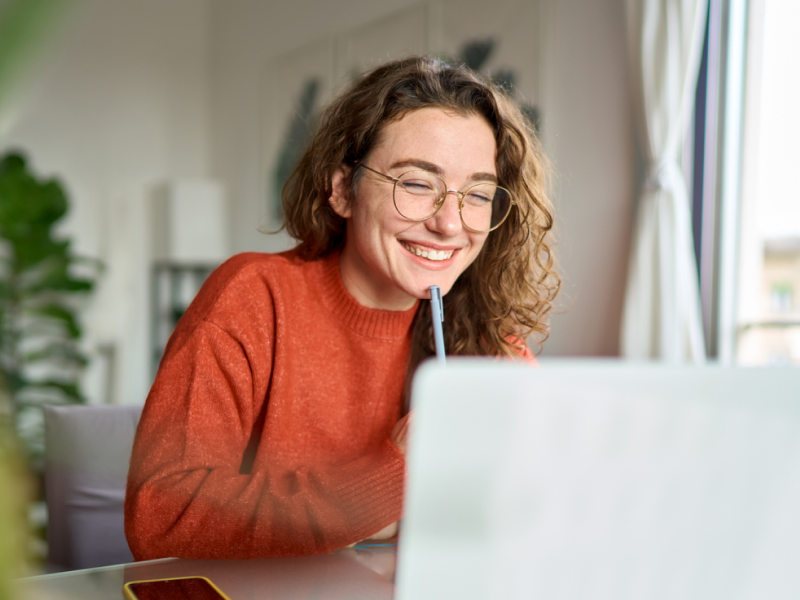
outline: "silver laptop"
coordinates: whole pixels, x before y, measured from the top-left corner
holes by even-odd
[[[399,600],[451,599],[694,599],[711,600],[800,598],[800,369],[736,369],[647,366],[608,362],[555,363],[536,368],[477,359],[449,362],[446,367],[425,364],[415,381],[412,394],[415,416],[409,450],[409,474],[397,582]]]

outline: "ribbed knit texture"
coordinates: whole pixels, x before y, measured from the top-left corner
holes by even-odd
[[[133,449],[125,507],[125,533],[136,560],[173,556],[189,558],[245,558],[305,555],[332,551],[374,534],[401,517],[405,464],[401,453],[387,440],[399,416],[415,307],[409,311],[393,312],[364,308],[342,286],[337,253],[318,261],[305,261],[292,251],[276,255],[250,253],[233,257],[211,275],[173,333],[144,408]]]

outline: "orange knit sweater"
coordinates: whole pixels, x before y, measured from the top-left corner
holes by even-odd
[[[400,313],[364,308],[351,297],[341,283],[337,253],[321,260],[305,261],[292,251],[275,255],[249,253],[233,257],[211,275],[179,323],[168,344],[139,425],[132,454],[125,506],[125,533],[136,560],[173,556],[189,558],[245,558],[306,555],[331,551],[374,534],[401,517],[405,463],[402,455],[387,439],[399,416],[415,307]]]

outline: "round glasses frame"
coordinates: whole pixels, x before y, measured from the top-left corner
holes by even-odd
[[[476,233],[488,233],[495,230],[502,225],[511,213],[513,207],[516,203],[510,191],[503,187],[495,185],[495,187],[504,191],[509,196],[509,207],[504,217],[495,225],[487,230],[479,230],[471,227],[464,221],[462,210],[464,197],[473,189],[486,183],[480,183],[473,186],[464,191],[451,190],[447,188],[446,183],[442,177],[423,169],[415,169],[405,172],[396,178],[378,171],[362,163],[358,163],[355,169],[364,168],[379,176],[385,180],[393,183],[393,203],[398,213],[404,218],[410,221],[420,222],[425,221],[431,218],[440,210],[444,203],[448,194],[452,193],[456,194],[458,201],[459,217],[464,227],[469,230]],[[423,172],[431,175],[442,181],[443,187],[446,191],[442,196],[435,201],[433,212],[428,216],[420,218],[414,218],[408,217],[401,212],[397,206],[396,195],[396,191],[397,185],[402,177],[411,172]]]

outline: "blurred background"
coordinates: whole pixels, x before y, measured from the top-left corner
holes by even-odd
[[[0,0],[0,241],[8,266],[3,285],[5,416],[20,431],[35,470],[42,471],[41,404],[141,405],[146,397],[164,342],[207,274],[226,257],[241,251],[277,252],[293,245],[285,234],[267,235],[281,224],[278,193],[322,105],[363,68],[412,53],[438,54],[466,63],[507,87],[534,123],[557,172],[550,188],[557,215],[556,252],[565,283],[542,356],[635,357],[622,342],[629,268],[639,234],[636,223],[640,192],[651,183],[638,115],[640,72],[630,65],[625,0],[320,0],[271,1],[267,0]],[[800,45],[792,34],[800,9],[794,0],[713,0],[704,4],[688,99],[681,109],[680,163],[686,184],[695,286],[683,289],[697,308],[701,352],[677,356],[678,361],[753,364],[800,364],[800,200],[793,178],[800,164],[796,141],[800,135]],[[39,292],[27,309],[13,299],[17,282],[28,299]],[[41,501],[30,513],[40,527],[46,520]],[[34,316],[45,324],[23,340]],[[668,304],[670,295],[662,289],[652,303]],[[645,358],[676,360],[653,351]]]
[[[83,391],[91,403],[143,403],[153,376],[153,308],[153,265],[168,262],[212,266],[236,251],[279,251],[292,245],[285,235],[264,235],[280,225],[274,178],[293,132],[301,140],[302,124],[344,83],[364,67],[411,53],[435,53],[461,58],[471,42],[482,72],[512,78],[518,99],[538,111],[543,140],[559,174],[552,189],[559,217],[559,258],[566,277],[563,314],[556,315],[545,353],[556,355],[616,355],[634,196],[634,135],[626,73],[623,3],[619,0],[542,2],[509,0],[493,6],[473,0],[414,2],[400,0],[278,3],[259,0],[193,0],[125,2],[81,1],[39,3],[54,14],[37,16],[49,20],[38,27],[36,48],[26,47],[11,87],[6,84],[0,119],[0,152],[23,151],[32,170],[44,178],[58,177],[70,200],[70,211],[56,229],[71,240],[75,254],[99,259],[106,267],[81,312],[86,350],[91,355]],[[178,294],[189,300],[194,285],[178,283]]]

